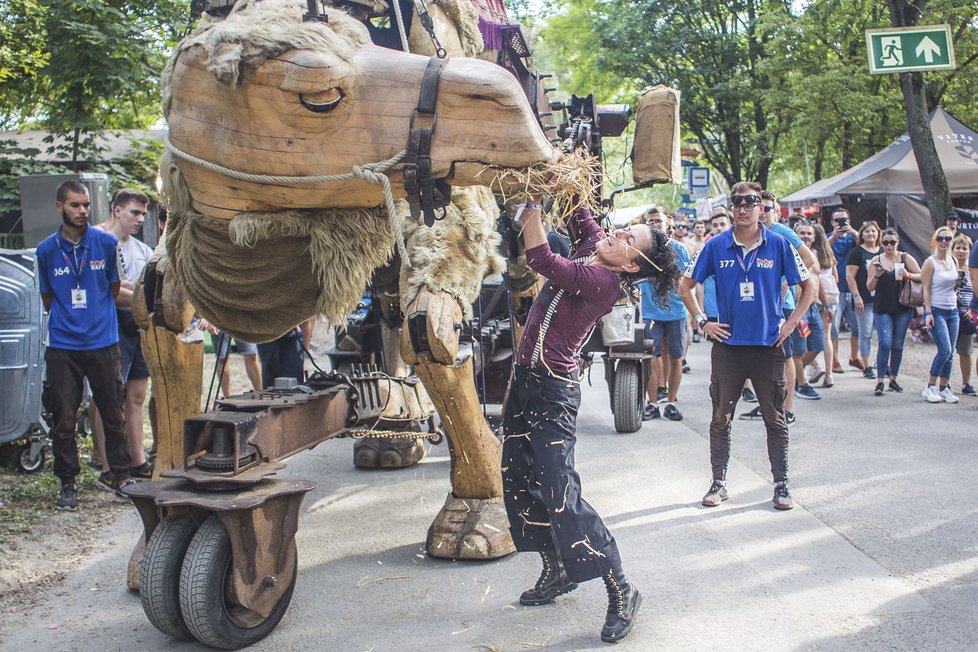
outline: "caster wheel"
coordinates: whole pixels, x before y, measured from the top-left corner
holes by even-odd
[[[33,474],[41,471],[44,467],[46,459],[46,449],[42,447],[36,457],[31,456],[31,443],[24,443],[15,447],[11,457],[13,469],[26,474]]]
[[[237,649],[251,645],[264,638],[273,631],[284,615],[291,600],[297,576],[297,566],[293,571],[291,583],[267,617],[234,603],[231,598],[232,552],[230,539],[219,516],[214,514],[203,523],[191,542],[186,554],[180,576],[180,609],[187,626],[194,637],[204,644],[220,649]]]
[[[179,604],[179,585],[181,570],[186,552],[198,528],[197,523],[188,516],[165,518],[154,531],[147,545],[140,563],[139,586],[140,599],[145,613],[152,624],[163,633],[180,640],[194,640],[193,636],[183,619]]]

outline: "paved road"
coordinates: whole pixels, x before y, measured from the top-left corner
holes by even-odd
[[[711,510],[698,504],[708,484],[708,344],[691,348],[692,374],[685,377],[681,404],[686,416],[684,422],[652,421],[634,435],[615,434],[599,368],[584,396],[577,457],[586,497],[603,514],[617,537],[628,573],[646,597],[638,625],[619,650],[689,650],[710,648],[783,650],[978,649],[978,521],[972,488],[978,448],[978,400],[965,398],[958,406],[924,404],[909,377],[907,394],[872,397],[870,381],[846,373],[820,402],[797,402],[790,461],[795,510],[777,513],[770,505],[772,489],[761,423],[735,421],[729,502]],[[337,440],[294,458],[285,475],[318,480],[319,486],[306,499],[298,537],[300,576],[292,604],[280,626],[257,650],[573,650],[605,648],[597,636],[606,602],[602,584],[592,581],[547,607],[523,608],[515,599],[537,577],[537,560],[527,555],[479,564],[433,560],[422,553],[425,530],[449,491],[447,447],[437,446],[420,466],[395,472],[356,472],[352,467],[351,442]],[[138,523],[134,513],[105,529],[101,551],[8,631],[1,650],[188,650],[197,646],[168,640],[146,622],[137,596],[124,591],[124,569]]]

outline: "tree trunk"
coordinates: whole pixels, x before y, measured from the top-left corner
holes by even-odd
[[[816,182],[822,179],[824,162],[825,160],[825,148],[826,142],[824,138],[823,138],[818,141],[814,162],[814,175],[812,180],[808,180],[808,183]]]
[[[918,72],[900,74],[908,127],[908,131],[934,228],[944,225],[946,216],[952,207],[947,180],[934,143],[927,110],[924,84],[922,75]]]

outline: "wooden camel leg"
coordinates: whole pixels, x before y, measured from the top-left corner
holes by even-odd
[[[460,310],[454,298],[444,293],[434,294],[422,291],[406,314],[410,317],[422,311],[427,313],[427,339],[431,349],[420,356],[412,347],[407,333],[402,340],[402,353],[420,377],[439,413],[449,443],[452,491],[428,531],[427,552],[434,557],[458,559],[493,559],[509,554],[516,550],[508,531],[508,522],[502,497],[501,464],[501,444],[489,428],[482,414],[473,379],[472,358],[456,362],[458,346],[454,324],[461,320]]]
[[[159,292],[155,293],[164,308],[159,319],[151,311],[143,291],[143,280],[137,284],[133,303],[134,317],[140,327],[141,348],[151,377],[156,398],[153,404],[155,410],[157,453],[152,480],[158,480],[161,472],[184,464],[183,424],[185,419],[200,413],[204,348],[202,342],[188,344],[181,341],[176,333],[185,329],[193,314],[193,310],[176,287],[160,278],[151,278],[159,283]],[[127,585],[130,590],[138,591],[139,566],[145,547],[145,535],[136,545],[131,556],[127,576]],[[160,266],[154,265],[146,274],[156,274]],[[168,324],[169,328],[157,326],[157,322]]]

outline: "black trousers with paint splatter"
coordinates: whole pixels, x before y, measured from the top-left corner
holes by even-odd
[[[504,496],[512,537],[518,551],[555,551],[562,561],[570,579],[577,583],[602,576],[611,570],[620,571],[620,558],[615,540],[595,510],[582,498],[580,479],[574,467],[574,449],[576,441],[576,420],[581,400],[580,386],[577,380],[550,375],[546,370],[517,365],[504,413],[504,438],[502,468]]]

